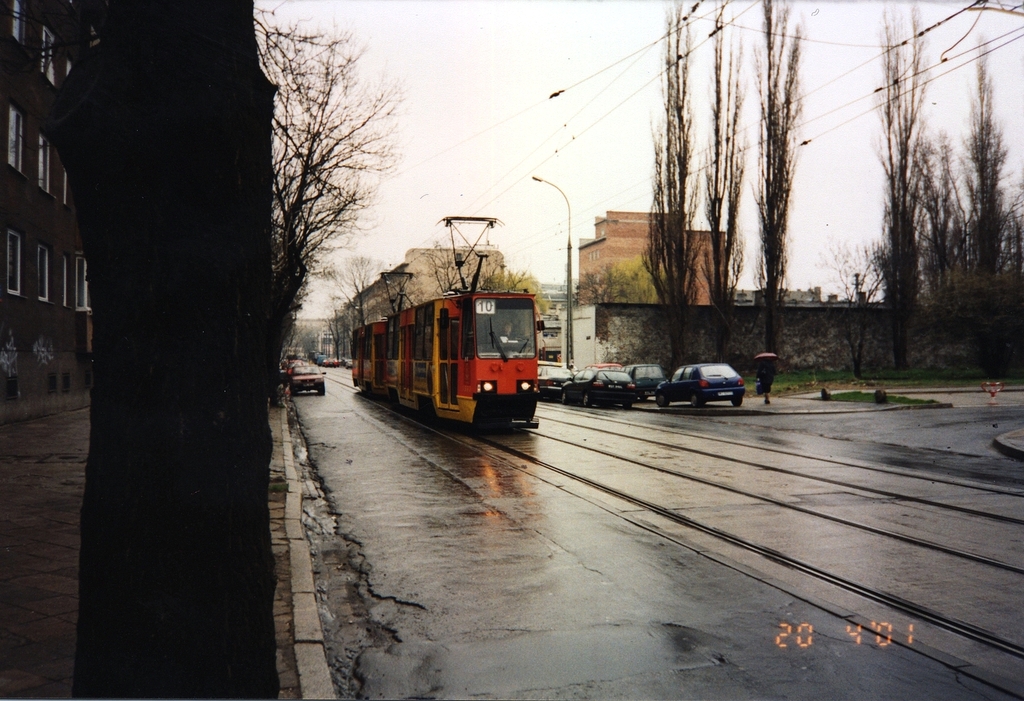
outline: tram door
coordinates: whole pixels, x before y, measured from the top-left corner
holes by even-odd
[[[438,326],[438,357],[439,363],[438,402],[443,407],[456,410],[458,403],[457,391],[459,375],[458,368],[459,355],[458,350],[459,330],[460,326],[458,318],[451,318],[448,308],[441,308]]]

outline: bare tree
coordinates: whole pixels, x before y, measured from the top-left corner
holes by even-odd
[[[654,192],[647,246],[644,255],[644,263],[651,275],[659,301],[665,308],[673,365],[681,364],[685,359],[688,337],[689,313],[695,297],[699,244],[693,225],[698,205],[697,173],[694,167],[694,117],[691,104],[689,58],[692,48],[691,32],[682,8],[677,5],[668,12],[665,51],[665,74],[663,89],[663,122],[654,136],[655,155]]]
[[[802,33],[799,26],[789,35],[789,7],[774,0],[763,0],[765,50],[756,56],[760,110],[759,155],[759,180],[756,193],[761,241],[758,281],[763,290],[765,305],[765,350],[778,353],[782,305],[784,301],[788,254],[788,219],[796,157],[796,126],[802,110],[799,93],[799,75]]]
[[[1007,151],[1003,143],[1002,128],[995,122],[992,85],[984,58],[977,63],[977,94],[973,102],[963,164],[966,195],[966,240],[962,265],[952,275],[947,275],[935,296],[934,308],[950,331],[973,339],[979,364],[991,378],[1006,375],[1014,351],[1024,334],[1024,282],[1021,278],[1021,223],[1007,199],[1004,171]]]
[[[375,197],[378,178],[392,167],[395,161],[393,137],[399,92],[393,85],[364,85],[359,74],[361,53],[350,34],[326,36],[305,32],[298,24],[280,29],[264,22],[260,31],[262,62],[269,79],[279,87],[274,119],[273,250],[273,288],[268,318],[271,340],[268,367],[276,367],[281,349],[281,332],[286,321],[299,305],[309,273],[316,270],[325,251],[343,244],[359,230],[359,218]]]
[[[470,285],[473,278],[478,276],[478,282],[497,278],[504,264],[504,257],[494,248],[480,249],[475,247],[461,246],[455,248],[438,243],[433,247],[422,251],[420,255],[433,278],[433,285],[423,282],[415,282],[411,286],[410,303],[417,304],[442,295],[447,292],[462,289],[464,285]]]
[[[965,174],[968,205],[969,267],[990,275],[1001,271],[1004,263],[1004,249],[1010,229],[1010,218],[1005,200],[1004,173],[1007,151],[1003,141],[1002,129],[995,122],[992,83],[987,70],[987,58],[981,57],[977,64],[977,94],[973,101],[970,119],[970,132],[965,142]]]
[[[273,612],[275,583],[267,498],[272,444],[267,411],[266,314],[270,285],[271,122],[274,90],[259,68],[251,2],[192,3],[179,0],[112,0],[100,35],[63,83],[46,128],[66,167],[89,267],[95,326],[90,440],[82,508],[77,635],[73,696],[101,698],[276,698],[279,689]]]
[[[1009,210],[1009,234],[1007,248],[1007,258],[1006,269],[1024,282],[1024,211],[1024,181],[1018,189],[1017,196],[1013,206]]]
[[[862,378],[864,346],[868,337],[872,306],[876,304],[881,286],[880,268],[877,264],[877,247],[867,246],[852,248],[844,242],[832,241],[824,260],[825,267],[833,272],[833,281],[837,284],[845,299],[839,300],[840,325],[849,351],[854,377]]]
[[[894,365],[898,369],[908,368],[908,334],[911,320],[916,308],[919,289],[919,252],[918,229],[923,213],[922,183],[924,152],[921,136],[924,90],[922,67],[924,46],[918,11],[912,10],[909,31],[902,20],[887,9],[883,20],[882,41],[885,52],[883,56],[883,88],[879,93],[879,112],[883,131],[880,155],[885,177],[885,207],[882,245],[880,251],[885,299],[889,306]]]
[[[967,216],[961,201],[956,155],[949,137],[941,131],[936,140],[923,143],[922,162],[922,206],[923,218],[919,238],[922,276],[929,292],[935,294],[949,272],[965,265],[966,227]]]
[[[368,293],[386,266],[383,262],[364,256],[355,256],[346,260],[339,269],[330,272],[328,276],[336,291],[335,300],[352,308],[354,324],[358,327],[363,326],[370,320],[390,311],[379,309],[380,305]]]
[[[706,282],[710,303],[715,312],[715,353],[717,361],[725,361],[732,330],[735,293],[743,265],[742,239],[738,219],[745,165],[744,160],[745,145],[742,141],[740,123],[743,102],[740,69],[743,53],[731,44],[727,47],[724,35],[724,11],[726,4],[722,3],[719,8],[713,46],[714,62],[712,73],[711,131],[705,175],[705,214],[709,227],[709,245],[704,249]]]

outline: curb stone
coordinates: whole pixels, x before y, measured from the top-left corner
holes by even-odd
[[[1001,453],[1009,457],[1019,460],[1024,460],[1024,428],[997,436],[993,440],[994,447]]]
[[[322,628],[318,612],[310,551],[302,523],[302,497],[305,484],[296,471],[292,440],[288,420],[288,409],[280,411],[284,469],[288,487],[284,521],[289,547],[293,616],[294,650],[299,679],[300,697],[304,699],[336,698],[335,692],[326,658]]]

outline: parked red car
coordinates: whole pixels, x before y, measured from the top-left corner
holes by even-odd
[[[324,373],[319,367],[311,365],[298,365],[289,370],[290,382],[290,390],[293,395],[307,391],[314,391],[321,395],[325,395],[326,389]]]

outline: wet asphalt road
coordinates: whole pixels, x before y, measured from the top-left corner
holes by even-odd
[[[306,520],[314,535],[322,615],[339,694],[364,697],[515,698],[1002,698],[1001,693],[920,653],[918,649],[850,628],[840,606],[815,606],[764,575],[754,576],[736,561],[638,526],[627,510],[581,487],[519,470],[507,462],[404,421],[388,410],[331,383],[326,396],[294,399],[313,465],[327,498]],[[867,416],[814,418],[775,416],[767,429],[754,417],[701,423],[711,440],[768,436],[795,449],[859,454],[865,459],[899,458],[913,467],[1008,480],[1019,480],[1019,465],[985,447],[980,424],[962,434],[949,449],[899,444],[892,438],[912,434],[911,445],[930,430],[904,414],[937,412],[891,412],[880,428]],[[846,435],[854,428],[878,440],[859,442]],[[1019,408],[993,422],[1020,423]],[[953,409],[930,421],[957,424]]]

